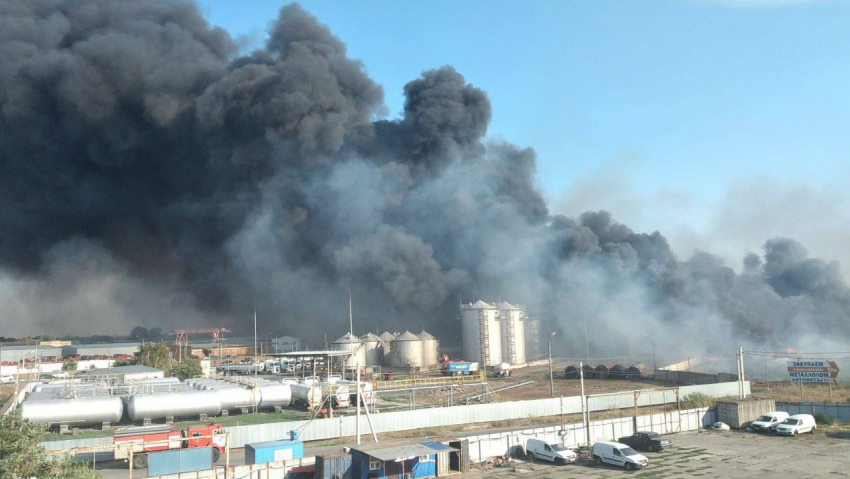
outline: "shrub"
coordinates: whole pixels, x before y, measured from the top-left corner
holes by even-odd
[[[717,399],[708,396],[702,393],[692,393],[685,396],[680,400],[680,405],[681,409],[689,409],[709,407],[714,405],[716,403]]]
[[[822,425],[827,426],[834,425],[835,419],[829,416],[824,413],[819,413],[814,416],[817,425]]]

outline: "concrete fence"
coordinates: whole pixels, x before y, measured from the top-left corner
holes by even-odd
[[[850,422],[850,403],[835,403],[813,402],[776,402],[776,409],[779,411],[785,411],[792,415],[797,414],[808,414],[815,415],[821,413],[840,421],[845,422]]]
[[[581,414],[581,396],[459,406],[372,414],[372,423],[377,433],[382,433],[469,424],[495,422],[573,414]],[[231,447],[242,447],[246,444],[289,438],[289,431],[296,430],[303,441],[314,441],[354,436],[356,431],[356,416],[350,415],[333,418],[228,427]],[[588,408],[591,413],[596,412],[634,407],[634,391],[629,391],[621,394],[589,397]],[[712,397],[735,396],[738,392],[737,382],[706,385],[678,387],[680,399],[695,391]],[[676,404],[675,390],[646,390],[639,393],[638,407]],[[111,437],[97,439],[57,441],[44,443],[46,449],[51,450],[111,444]],[[361,433],[367,435],[370,431],[366,416],[362,414],[360,427]],[[745,387],[749,394],[749,382]]]

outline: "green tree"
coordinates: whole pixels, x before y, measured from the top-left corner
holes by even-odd
[[[125,359],[118,359],[113,361],[112,367],[128,366],[137,364],[137,360],[134,358],[129,358]]]
[[[193,357],[189,357],[182,362],[176,364],[170,371],[172,376],[177,376],[181,381],[190,378],[199,377],[203,375],[203,370],[199,360]]]
[[[137,364],[148,366],[154,368],[165,370],[170,369],[171,361],[171,353],[168,346],[165,342],[161,341],[158,343],[146,343],[140,346],[140,350],[135,355]]]
[[[76,371],[78,363],[76,359],[72,358],[67,358],[69,359],[66,359],[62,366],[62,370],[65,371]]]
[[[32,424],[21,419],[18,411],[0,418],[0,477],[7,479],[27,479],[35,477],[49,479],[95,479],[100,477],[98,473],[91,470],[89,465],[83,463],[77,464],[71,462],[69,458],[49,457],[40,445],[47,430],[44,426]]]

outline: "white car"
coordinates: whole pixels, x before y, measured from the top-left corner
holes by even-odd
[[[627,470],[640,469],[647,466],[649,461],[646,457],[638,453],[630,447],[624,444],[613,442],[598,442],[594,444],[592,451],[592,457],[598,465],[605,463],[623,467]]]
[[[562,464],[575,463],[577,459],[577,455],[571,450],[559,443],[555,442],[531,438],[527,440],[526,447],[526,455],[531,462],[537,459],[550,461],[557,464]]]
[[[3,375],[1,376],[0,377],[0,384],[6,384],[14,382],[14,376],[12,375]]]
[[[779,424],[788,419],[789,415],[787,412],[767,412],[758,419],[752,422],[750,426],[755,432],[767,432],[774,431]]]
[[[776,428],[776,432],[780,435],[795,436],[799,434],[809,432],[813,434],[817,427],[813,416],[809,414],[799,414],[791,416],[781,423]]]

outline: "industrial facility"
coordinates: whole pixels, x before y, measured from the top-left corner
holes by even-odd
[[[528,327],[528,317],[524,307],[503,301],[495,305],[479,300],[473,303],[461,304],[458,316],[461,322],[462,336],[462,348],[464,359],[477,361],[486,366],[494,366],[504,363],[515,365],[525,364],[528,360],[527,349],[529,343],[533,344],[536,351],[539,340],[539,323],[534,320],[532,329]]]

